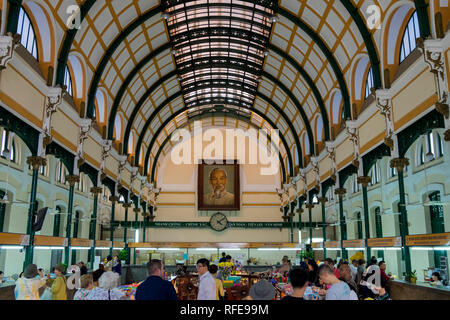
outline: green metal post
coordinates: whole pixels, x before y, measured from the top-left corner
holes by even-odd
[[[110,231],[110,238],[111,244],[110,251],[109,255],[111,256],[113,255],[114,237],[114,228],[115,210],[115,204],[119,199],[119,198],[115,196],[111,196],[109,200],[110,200],[112,204],[111,207],[111,212]]]
[[[312,210],[314,207],[314,205],[312,204],[307,204],[306,207],[308,208],[309,220],[309,242],[312,249],[313,230],[312,225]]]
[[[94,187],[90,190],[93,194],[93,210],[90,223],[89,234],[89,239],[94,241],[93,247],[89,250],[89,255],[90,269],[92,269],[93,271],[95,256],[95,245],[96,231],[97,221],[98,199],[98,195],[102,193],[102,188],[96,187]]]
[[[78,237],[79,219],[79,212],[77,211],[75,215],[75,219],[73,233],[73,238],[77,238]],[[72,255],[71,261],[72,265],[76,264],[76,252],[75,250],[71,250],[72,252],[71,257]]]
[[[36,198],[38,178],[39,170],[39,166],[36,170],[34,166],[33,170],[30,197],[30,204],[28,212],[27,229],[27,233],[30,237],[29,244],[26,248],[25,252],[24,269],[33,262],[34,244],[34,236],[35,232],[33,230],[33,226],[35,218],[35,212]]]
[[[72,213],[73,209],[74,191],[74,184],[70,184],[69,191],[68,212],[68,216],[66,228],[66,236],[68,240],[68,243],[66,247],[65,246],[64,262],[67,266],[69,264],[69,260],[71,241],[71,233]]]
[[[343,204],[343,200],[342,198],[346,191],[344,188],[334,190],[336,191],[339,198],[339,208],[340,222],[341,240],[347,240],[347,231],[344,214]],[[342,247],[342,256],[343,260],[348,258],[348,253],[346,249]]]
[[[368,239],[370,239],[370,234],[369,217],[368,198],[367,187],[368,186],[363,184],[362,188],[363,198],[364,222],[365,228],[366,249],[366,253],[367,261],[370,259],[371,255],[371,249],[368,245]]]
[[[135,213],[135,225],[134,229],[137,230],[138,230],[138,210],[136,210]],[[133,254],[133,265],[136,265],[136,250],[134,247]],[[140,240],[138,239],[137,239],[138,241]]]
[[[142,240],[145,244],[146,240],[146,225],[147,219],[148,218],[144,217],[143,222],[143,240]],[[144,216],[146,213],[147,206],[145,204],[143,207]]]
[[[412,272],[411,263],[410,249],[406,245],[406,236],[409,234],[408,229],[408,223],[406,205],[405,207],[406,201],[405,197],[404,178],[403,171],[398,171],[399,193],[400,194],[399,209],[401,214],[400,217],[400,228],[402,239],[403,244],[402,251],[402,256],[405,263],[406,274],[408,275]]]
[[[321,204],[322,218],[322,226],[323,242],[326,242],[327,238],[326,229],[326,210],[325,205],[328,199],[324,197],[318,199]],[[324,258],[325,260],[327,257],[326,252],[326,248],[323,248]]]

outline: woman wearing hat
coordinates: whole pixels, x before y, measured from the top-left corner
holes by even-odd
[[[272,300],[274,299],[276,294],[276,290],[273,285],[266,280],[262,279],[251,287],[250,289],[249,296],[243,300]]]
[[[57,265],[54,269],[54,273],[56,277],[56,278],[53,282],[52,287],[51,285],[52,300],[67,300],[66,285],[66,280],[64,276],[65,271],[65,267],[61,265]]]
[[[16,282],[16,300],[40,300],[39,292],[39,288],[40,288],[46,285],[46,280],[42,272],[40,272],[35,264],[29,264],[26,268],[23,274],[23,277],[19,278]],[[37,278],[38,274],[40,278]]]

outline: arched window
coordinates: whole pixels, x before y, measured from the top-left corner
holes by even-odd
[[[443,206],[439,205],[431,205],[429,210],[430,210],[431,233],[435,234],[438,233],[445,233],[444,218],[444,213]],[[441,256],[447,256],[446,251],[440,251],[434,250],[434,257],[435,267],[440,267],[440,260]],[[433,202],[440,202],[441,200],[440,192],[439,191],[429,194],[429,200]]]
[[[17,28],[17,33],[21,35],[21,43],[34,58],[38,61],[38,50],[35,32],[29,16],[21,6],[19,13],[19,16]]]
[[[56,181],[62,184],[66,184],[66,175],[68,175],[68,171],[60,160],[57,161],[56,170]]]
[[[417,46],[417,42],[416,39],[420,37],[420,32],[417,12],[414,12],[409,21],[405,30],[402,40],[400,51],[400,56],[399,63],[403,62],[411,53]]]
[[[309,138],[307,133],[305,133],[303,137],[304,143],[304,149],[305,155],[309,155],[310,153],[310,149]]]
[[[133,154],[134,152],[133,153],[134,145],[134,133],[132,132],[129,137],[128,146],[128,154]]]
[[[322,142],[323,132],[323,121],[321,115],[319,115],[316,120],[316,132],[317,142]]]
[[[9,160],[12,162],[16,162],[16,152],[14,140],[12,138],[9,132],[5,130],[2,130],[1,141],[0,151],[0,155],[1,157]]]
[[[98,114],[96,114],[96,118],[99,124],[100,123],[104,123],[105,121],[105,105],[106,107],[105,97],[104,93],[102,91],[98,90],[96,94],[96,103],[98,110]]]
[[[343,111],[341,114],[341,108],[343,103],[342,96],[340,92],[336,92],[333,97],[332,104],[332,110],[333,124],[335,125],[339,123],[339,120],[341,120],[343,115]]]
[[[352,180],[353,182],[352,189],[353,193],[356,193],[360,191],[360,186],[357,181],[357,175],[354,175]]]
[[[66,65],[64,80],[64,84],[67,88],[67,93],[71,96],[73,97],[73,86],[71,74],[69,69]]]
[[[361,212],[358,212],[357,215],[357,239],[363,239],[363,228],[362,223]]]
[[[115,121],[115,140],[121,141],[122,127],[122,123],[121,119],[119,115],[117,115]]]
[[[375,87],[374,86],[373,74],[372,67],[369,70],[366,81],[365,88],[365,99],[366,99],[370,96],[371,92],[371,88]]]
[[[380,182],[380,174],[378,164],[378,162],[372,166],[372,167],[370,171],[371,181],[371,185],[375,185]]]
[[[120,203],[124,203],[125,201],[124,196],[122,195],[120,195],[119,200]]]
[[[436,139],[437,147],[436,145],[437,151],[437,158],[439,158],[443,157],[443,148],[444,148],[442,139],[439,133],[437,132],[435,133],[436,137]]]

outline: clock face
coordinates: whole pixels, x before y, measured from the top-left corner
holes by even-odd
[[[217,213],[213,215],[210,220],[210,225],[213,230],[218,231],[222,231],[226,229],[227,227],[228,222],[227,218],[224,214],[220,213]]]

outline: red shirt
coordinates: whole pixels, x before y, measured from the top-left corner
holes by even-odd
[[[334,268],[333,272],[335,276],[339,279],[340,277],[339,269],[338,268]]]
[[[389,281],[390,279],[391,278],[387,275],[386,274],[384,270],[380,270],[381,276],[385,281]]]

